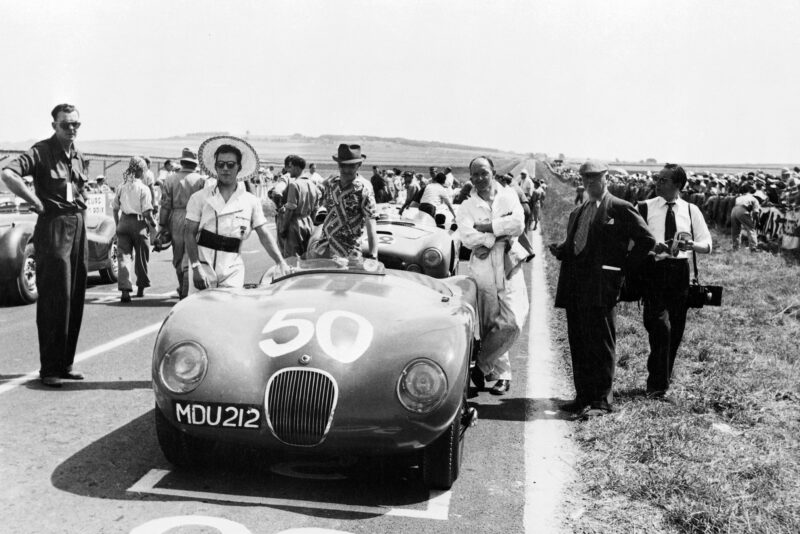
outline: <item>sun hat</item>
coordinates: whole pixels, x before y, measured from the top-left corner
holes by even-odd
[[[199,164],[196,153],[187,147],[182,149],[182,154],[180,160],[181,162],[186,161],[197,165]]]
[[[247,180],[258,175],[258,171],[260,166],[258,155],[254,148],[245,140],[232,136],[216,136],[205,140],[200,146],[198,153],[201,169],[208,175],[213,178],[217,177],[215,165],[215,151],[222,145],[231,145],[239,149],[242,154],[241,168],[237,176],[237,180]]]
[[[343,144],[338,145],[337,155],[332,156],[333,159],[339,163],[344,164],[349,164],[362,162],[367,156],[361,154],[361,146],[354,144]]]

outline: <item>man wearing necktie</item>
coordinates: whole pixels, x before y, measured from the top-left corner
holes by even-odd
[[[656,197],[647,201],[646,220],[648,227],[658,241],[652,253],[652,261],[646,262],[645,272],[647,281],[643,295],[643,321],[649,337],[650,351],[648,361],[647,398],[662,398],[668,389],[678,348],[681,342],[686,322],[688,289],[690,280],[689,253],[710,253],[712,244],[711,237],[700,209],[680,198],[680,193],[687,181],[686,170],[675,164],[668,164],[660,172],[656,180]]]
[[[634,269],[640,265],[656,242],[641,216],[631,204],[608,193],[606,185],[607,166],[603,163],[590,160],[583,164],[579,171],[589,198],[570,214],[566,239],[562,244],[550,244],[550,250],[561,263],[555,306],[566,309],[568,331],[576,398],[561,408],[577,414],[582,420],[610,413],[613,398],[612,391],[615,366],[615,309],[623,279],[623,270]],[[629,250],[630,240],[634,246]]]

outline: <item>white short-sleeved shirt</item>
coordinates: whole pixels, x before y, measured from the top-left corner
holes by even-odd
[[[252,230],[267,223],[261,204],[256,196],[248,192],[242,187],[238,187],[226,203],[217,187],[201,189],[191,196],[187,205],[186,219],[199,223],[199,230],[204,229],[222,236],[246,239]]]

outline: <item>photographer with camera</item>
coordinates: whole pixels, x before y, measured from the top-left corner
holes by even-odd
[[[687,181],[686,170],[675,164],[667,164],[660,172],[656,180],[656,197],[646,201],[640,210],[651,232],[658,240],[651,254],[651,261],[645,263],[645,282],[643,290],[643,323],[649,335],[650,352],[648,361],[647,398],[663,398],[669,386],[677,351],[683,336],[688,306],[687,299],[690,282],[690,253],[710,253],[712,246],[711,237],[700,209],[680,198],[680,193]]]

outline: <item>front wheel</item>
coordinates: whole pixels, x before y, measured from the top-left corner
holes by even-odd
[[[173,426],[162,413],[156,404],[155,411],[155,418],[156,434],[161,450],[168,461],[177,467],[187,469],[201,467],[207,464],[213,450],[213,442],[193,437],[186,434]]]
[[[459,474],[463,454],[462,439],[463,441],[462,412],[466,409],[462,406],[454,420],[444,433],[427,447],[423,450],[422,467],[423,480],[426,486],[432,489],[447,490],[451,488]]]
[[[108,259],[109,267],[100,270],[100,273],[102,280],[108,283],[114,283],[118,281],[118,256],[117,237],[114,236],[109,246]]]
[[[23,254],[22,265],[16,279],[12,280],[9,286],[11,299],[17,303],[26,304],[30,304],[36,302],[38,298],[38,292],[36,282],[36,263],[34,257],[34,247],[32,243],[28,243],[24,250]]]

